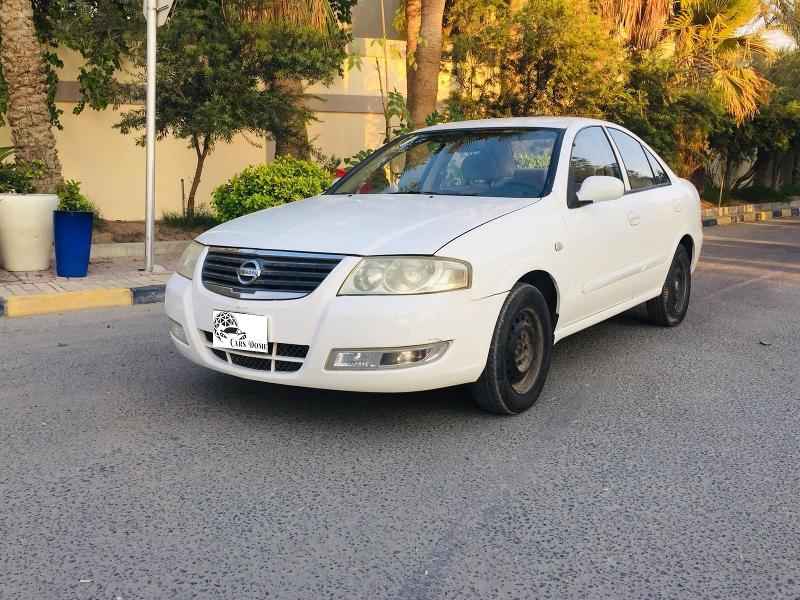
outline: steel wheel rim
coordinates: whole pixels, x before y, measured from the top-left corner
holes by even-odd
[[[675,314],[680,314],[686,306],[688,294],[688,275],[686,265],[681,261],[676,261],[673,266],[668,289],[668,301],[670,306]]]
[[[515,316],[506,341],[505,371],[507,380],[512,389],[519,394],[527,394],[533,387],[539,375],[544,349],[540,323],[533,310],[529,308],[523,308]]]

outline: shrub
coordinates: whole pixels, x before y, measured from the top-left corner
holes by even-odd
[[[80,182],[73,180],[65,180],[58,184],[56,191],[59,198],[58,210],[73,212],[92,212],[95,224],[99,224],[101,217],[99,209],[80,190]]]
[[[761,186],[749,186],[733,191],[732,195],[742,201],[755,204],[759,203],[780,202],[786,201],[790,199],[782,190],[777,190],[772,188]]]
[[[226,183],[216,188],[213,193],[211,202],[218,217],[223,220],[229,220],[250,213],[319,194],[331,184],[331,175],[323,169],[311,162],[283,156],[268,165],[250,166],[235,175]]]
[[[780,189],[781,193],[785,195],[790,199],[796,196],[800,196],[800,185],[786,183]]]
[[[196,206],[192,218],[188,218],[184,213],[176,211],[163,211],[161,219],[162,223],[170,226],[187,228],[200,227],[213,227],[221,222],[204,203]]]
[[[44,174],[44,165],[42,161],[28,161],[22,164],[11,162],[9,159],[14,151],[13,147],[0,147],[0,193],[35,193],[35,188],[34,181]]]

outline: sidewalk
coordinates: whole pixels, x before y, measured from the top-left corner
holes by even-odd
[[[81,278],[58,277],[53,267],[46,271],[26,272],[10,272],[0,269],[0,315],[13,316],[24,316],[49,312],[128,305],[138,303],[158,302],[163,300],[164,285],[174,270],[180,255],[157,255],[157,263],[168,269],[165,273],[153,274],[142,271],[143,262],[141,258],[124,257],[92,259],[87,277]]]

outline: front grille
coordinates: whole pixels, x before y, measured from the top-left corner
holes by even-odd
[[[280,251],[211,247],[207,253],[203,267],[202,280],[205,287],[214,292],[233,297],[256,299],[287,299],[303,297],[315,290],[344,257],[343,255]],[[261,272],[253,281],[245,284],[238,278],[238,270],[242,265]]]
[[[249,352],[243,352],[213,348],[213,332],[200,330],[206,341],[206,346],[218,359],[231,364],[249,369],[271,372],[295,372],[301,368],[309,350],[309,345],[302,345],[273,342],[269,343],[269,352],[262,355]]]
[[[267,371],[271,371],[271,359],[258,358],[246,355],[241,355],[230,351],[230,359],[233,364],[247,368]]]
[[[284,344],[278,343],[277,348],[276,355],[284,357],[305,358],[310,346],[304,345]]]

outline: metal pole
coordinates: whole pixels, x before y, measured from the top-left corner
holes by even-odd
[[[146,57],[146,174],[145,237],[145,270],[153,273],[154,263],[154,235],[155,183],[155,108],[156,80],[156,52],[157,14],[158,0],[147,0]]]

